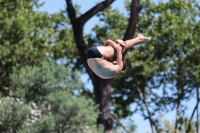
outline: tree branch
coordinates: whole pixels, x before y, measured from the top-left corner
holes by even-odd
[[[125,35],[123,40],[127,40],[133,38],[133,36],[135,32],[136,28],[136,24],[138,23],[138,19],[139,13],[142,8],[142,7],[139,2],[139,0],[132,0],[131,6],[131,10],[129,22],[128,27],[127,27]]]
[[[82,24],[84,25],[87,21],[97,13],[100,11],[101,11],[107,7],[113,2],[116,0],[106,0],[98,4],[89,10],[84,14],[79,17],[78,19],[81,20]]]
[[[154,133],[154,127],[158,133],[158,130],[155,123],[152,118],[151,113],[149,109],[149,106],[147,102],[145,97],[145,93],[144,93],[141,91],[140,90],[138,87],[137,89],[140,95],[140,97],[146,108],[146,110],[148,115],[148,119],[149,119],[152,131],[152,133]]]
[[[198,101],[197,103],[193,110],[191,117],[190,117],[188,126],[187,130],[190,130],[190,128],[192,120],[193,117],[198,105]]]
[[[120,119],[116,116],[113,115],[113,116],[122,127],[127,133],[131,133],[130,132],[126,127],[127,126],[124,126]]]
[[[67,5],[67,9],[68,15],[71,21],[72,24],[73,22],[76,18],[76,12],[74,8],[71,0],[66,0]]]
[[[116,0],[106,0],[98,4],[92,8],[84,14],[77,18],[76,16],[76,12],[73,5],[72,0],[66,0],[67,5],[67,9],[68,15],[70,19],[73,28],[74,36],[74,37],[76,44],[81,60],[86,68],[86,69],[90,76],[90,78],[93,74],[90,70],[87,64],[86,59],[87,46],[86,45],[83,38],[83,27],[86,22],[97,13],[100,11],[101,11],[107,7],[113,2]]]

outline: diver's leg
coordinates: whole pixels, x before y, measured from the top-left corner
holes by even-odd
[[[150,37],[146,37],[141,34],[137,34],[139,35],[135,38],[124,41],[126,45],[125,48],[125,49],[129,49],[131,47],[135,45],[142,44],[146,43],[146,42],[150,41],[151,38]]]
[[[123,53],[124,51],[123,49],[125,48],[126,50],[131,47],[135,45],[142,44],[146,43],[146,42],[150,41],[150,37],[146,37],[141,34],[137,34],[139,35],[135,38],[124,41],[125,43],[125,45],[121,45],[123,41],[122,40],[118,40],[118,43],[116,40],[116,43],[120,45],[122,47]],[[105,58],[110,58],[116,56],[116,52],[117,53],[115,49],[110,45],[108,46],[97,46],[97,48],[99,51],[104,57]]]

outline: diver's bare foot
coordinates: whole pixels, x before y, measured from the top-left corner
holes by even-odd
[[[146,37],[141,34],[137,34],[139,35],[135,38],[137,38],[141,41],[138,43],[137,44],[137,45],[146,43],[151,40],[151,37]]]

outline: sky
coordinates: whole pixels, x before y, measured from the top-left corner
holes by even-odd
[[[45,2],[45,4],[38,10],[43,11],[45,11],[49,13],[55,13],[59,11],[61,9],[65,9],[66,5],[66,4],[65,0],[40,0],[40,2]],[[137,128],[136,133],[151,133],[151,130],[150,125],[148,120],[144,120],[142,116],[140,114],[136,114],[136,113],[132,115],[132,118],[137,126]],[[99,2],[103,1],[101,0],[72,0],[73,4],[77,4],[81,6],[80,11],[82,13],[86,12],[88,10],[98,3]],[[84,27],[84,31],[85,33],[89,33],[91,29],[94,25],[98,23],[98,19],[95,17],[93,17],[86,23]],[[126,11],[123,5],[124,5],[124,0],[117,0],[112,4],[113,6],[113,8],[118,9],[118,10],[126,15]],[[88,81],[89,78],[87,74],[85,74],[81,76],[81,78],[85,85],[88,89],[92,90],[93,88],[92,84],[90,80]],[[171,121],[169,122],[174,122],[175,114],[175,112],[171,112],[164,115],[165,120],[166,119]],[[194,108],[194,105],[196,102],[193,98],[190,102],[192,106],[189,107],[189,110],[187,114],[186,115],[190,116],[193,108]],[[131,106],[131,108],[134,108],[134,106]]]
[[[48,13],[53,13],[57,12],[61,9],[65,9],[66,5],[66,4],[65,0],[57,0],[59,1],[53,0],[38,0],[41,2],[45,2],[44,6],[41,8],[40,9],[40,10],[50,12]],[[72,0],[73,4],[77,4],[81,6],[80,11],[81,13],[85,13],[87,10],[91,8],[98,3],[102,1],[103,0]],[[97,20],[97,18],[96,17],[92,17],[85,25],[84,30],[85,33],[89,33],[92,27],[96,24]],[[124,5],[124,0],[116,0],[113,4],[113,6],[119,10],[121,12],[126,13],[126,11],[123,5]]]

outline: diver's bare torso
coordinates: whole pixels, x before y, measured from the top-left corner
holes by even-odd
[[[103,79],[109,79],[114,77],[118,74],[114,71],[112,71],[107,68],[108,65],[114,65],[110,62],[109,62],[102,58],[91,58],[87,60],[87,62],[89,66],[96,75]]]

